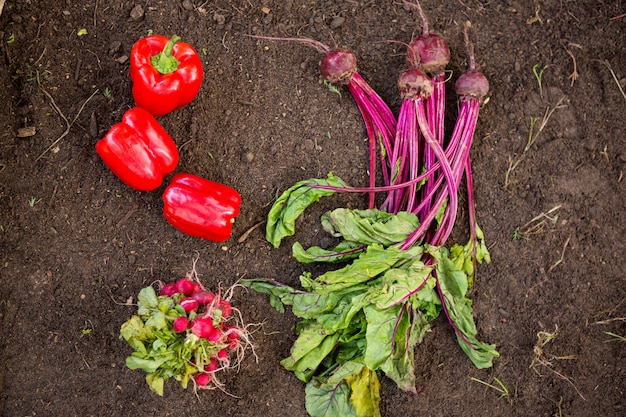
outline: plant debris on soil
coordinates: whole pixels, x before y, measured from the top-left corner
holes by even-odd
[[[332,172],[354,187],[369,184],[367,132],[356,104],[345,89],[330,91],[319,76],[319,54],[300,43],[274,42],[248,36],[305,37],[350,48],[357,55],[360,73],[397,114],[401,101],[396,82],[405,65],[405,45],[421,33],[419,14],[401,1],[194,1],[104,2],[99,0],[52,2],[0,0],[0,97],[6,110],[0,113],[0,416],[152,416],[157,415],[306,416],[303,383],[280,365],[296,338],[296,317],[274,311],[263,294],[237,287],[232,297],[247,323],[263,323],[254,333],[255,353],[221,379],[225,389],[193,392],[172,381],[159,397],[146,386],[145,373],[128,369],[124,360],[133,351],[120,336],[120,326],[135,313],[138,291],[154,283],[184,277],[193,266],[207,288],[229,287],[243,279],[276,279],[296,287],[301,272],[324,273],[324,266],[302,266],[291,255],[292,237],[277,250],[265,240],[263,223],[274,200],[293,183]],[[451,50],[453,80],[467,67],[462,28],[470,20],[478,67],[489,80],[490,92],[481,109],[471,154],[476,211],[491,254],[491,263],[479,265],[471,296],[480,336],[499,347],[493,368],[477,370],[457,346],[453,331],[441,317],[432,324],[433,334],[415,349],[417,395],[399,391],[390,379],[380,378],[382,416],[623,416],[626,412],[626,276],[623,269],[626,229],[626,94],[626,9],[621,1],[422,1],[431,32],[444,36]],[[131,190],[109,171],[95,152],[95,144],[133,105],[128,58],[133,42],[150,33],[179,36],[199,51],[205,71],[200,93],[191,104],[158,119],[180,148],[178,169],[154,193]],[[184,235],[164,220],[161,193],[176,172],[190,172],[237,189],[243,198],[230,240],[218,243]],[[319,227],[320,214],[334,207],[367,208],[368,195],[338,194],[316,204],[298,224],[298,242],[331,246],[334,240]],[[446,104],[446,126],[452,126],[458,104],[452,92]],[[459,224],[468,224],[465,204],[459,204]],[[453,241],[466,241],[468,231],[455,229]]]

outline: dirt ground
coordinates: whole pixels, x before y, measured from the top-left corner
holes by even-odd
[[[254,335],[258,364],[250,354],[238,373],[229,373],[225,383],[231,396],[218,391],[194,393],[169,380],[162,399],[148,389],[141,371],[130,371],[123,363],[132,350],[119,336],[120,326],[136,309],[124,303],[155,280],[169,281],[184,275],[198,256],[197,269],[207,287],[228,286],[243,278],[274,278],[294,286],[306,268],[291,258],[290,243],[316,244],[326,238],[317,221],[324,210],[345,205],[365,207],[365,196],[336,196],[321,202],[306,213],[296,236],[277,250],[265,241],[261,224],[275,196],[297,181],[333,172],[354,186],[367,184],[367,144],[364,124],[347,89],[334,95],[320,82],[317,52],[302,45],[257,40],[245,35],[305,36],[352,49],[358,55],[360,72],[397,113],[400,104],[395,78],[404,68],[404,45],[385,41],[409,42],[422,29],[418,15],[398,1],[239,0],[66,1],[7,0],[0,16],[0,100],[4,103],[0,118],[0,412],[2,416],[120,416],[229,415],[234,417],[305,416],[303,384],[279,365],[295,339],[295,317],[272,310],[266,296],[238,289],[234,302],[248,323],[265,323]],[[448,127],[454,124],[453,81],[467,66],[462,30],[465,20],[472,21],[477,63],[490,81],[489,99],[481,111],[472,152],[477,215],[491,250],[492,264],[481,266],[472,296],[480,339],[496,344],[501,355],[489,370],[476,370],[457,346],[450,328],[441,317],[416,351],[416,369],[420,392],[416,397],[398,390],[390,380],[382,379],[383,416],[622,416],[626,414],[626,343],[606,334],[626,335],[626,276],[623,268],[626,228],[626,71],[626,9],[623,1],[422,0],[433,31],[446,37],[452,52]],[[179,35],[202,54],[205,78],[199,96],[192,104],[159,119],[180,147],[179,172],[189,172],[236,187],[244,199],[231,240],[221,244],[182,235],[163,219],[161,193],[130,190],[104,166],[93,147],[133,104],[127,56],[133,43],[150,32]],[[468,232],[459,226],[451,240],[465,241]]]

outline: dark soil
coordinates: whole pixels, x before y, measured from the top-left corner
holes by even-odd
[[[234,301],[248,323],[265,323],[254,335],[258,364],[249,354],[240,371],[227,374],[228,393],[185,391],[171,380],[162,399],[148,389],[141,371],[130,371],[123,363],[132,350],[119,336],[120,326],[136,309],[124,304],[154,280],[170,281],[186,274],[198,256],[197,269],[207,287],[228,286],[243,278],[275,278],[295,286],[304,267],[291,258],[290,239],[278,250],[265,241],[262,226],[240,239],[252,227],[263,221],[275,196],[298,180],[334,173],[355,186],[367,184],[367,142],[363,122],[347,89],[337,96],[320,83],[317,52],[299,44],[261,41],[245,35],[304,36],[350,48],[358,55],[361,73],[397,112],[400,103],[395,79],[404,66],[404,46],[386,40],[409,41],[421,30],[419,16],[399,1],[145,1],[6,1],[0,17],[0,96],[5,111],[0,113],[0,341],[0,414],[7,416],[153,416],[157,415],[306,416],[303,384],[279,365],[295,339],[293,314],[275,312],[264,295],[238,290]],[[383,416],[621,416],[626,414],[626,344],[606,334],[626,335],[626,278],[623,267],[626,229],[626,100],[622,91],[626,86],[626,10],[622,1],[422,1],[432,30],[445,36],[452,50],[450,96],[453,82],[467,65],[462,33],[465,20],[472,21],[477,63],[492,84],[488,100],[481,112],[472,153],[478,219],[490,245],[492,264],[481,266],[473,294],[475,313],[481,339],[497,345],[501,355],[490,370],[476,370],[457,346],[452,331],[441,317],[417,351],[416,363],[420,392],[417,397],[401,392],[386,378],[382,383]],[[244,202],[231,239],[223,245],[183,235],[162,218],[161,189],[151,193],[130,190],[107,169],[94,151],[95,142],[133,106],[127,59],[132,43],[150,32],[179,35],[202,53],[205,78],[200,94],[192,104],[159,119],[181,148],[178,169],[231,185],[241,193]],[[317,221],[325,209],[348,205],[365,207],[365,196],[333,196],[313,207],[299,224],[297,239],[307,246],[326,238]],[[532,118],[548,122],[525,153]],[[450,241],[464,242],[468,232],[460,226]],[[555,336],[537,351],[539,332]],[[499,387],[496,377],[508,390],[508,397],[476,380]],[[455,98],[451,98],[448,127],[454,123]],[[32,136],[18,137],[21,128],[35,128]],[[540,84],[532,72],[545,67]]]

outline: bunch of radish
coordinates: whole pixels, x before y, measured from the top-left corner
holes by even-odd
[[[143,369],[147,374],[146,380],[153,391],[163,396],[163,382],[171,377],[179,381],[185,389],[189,382],[193,382],[196,389],[224,389],[224,385],[220,378],[220,372],[239,366],[247,348],[252,348],[249,332],[242,321],[241,314],[231,303],[233,287],[223,293],[208,291],[196,278],[182,278],[167,284],[158,283],[160,288],[158,294],[152,286],[143,288],[138,295],[138,312],[122,325],[121,336],[136,350],[125,360],[129,369]]]

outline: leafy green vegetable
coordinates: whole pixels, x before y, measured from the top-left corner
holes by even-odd
[[[463,350],[478,368],[491,366],[493,358],[498,356],[495,347],[478,341],[476,327],[472,317],[471,300],[466,297],[474,270],[474,249],[471,242],[463,247],[456,245],[449,251],[443,248],[417,244],[402,250],[401,245],[419,225],[417,217],[410,213],[401,212],[396,215],[376,210],[353,210],[342,208],[325,213],[322,217],[322,227],[340,242],[331,250],[314,246],[305,250],[297,241],[292,247],[294,257],[303,263],[322,262],[348,262],[340,268],[326,272],[314,278],[308,273],[301,274],[300,280],[303,290],[296,289],[272,280],[245,280],[243,284],[257,291],[269,294],[271,305],[283,313],[287,304],[295,315],[303,319],[297,326],[298,336],[291,349],[290,355],[280,363],[306,383],[306,408],[311,416],[336,417],[380,416],[379,372],[383,373],[405,391],[416,393],[416,381],[414,367],[415,348],[430,328],[430,324],[445,308]],[[300,182],[282,196],[270,213],[274,219],[266,236],[277,247],[282,237],[292,234],[295,218],[324,191],[310,187],[320,179]],[[490,260],[481,230],[477,229],[476,259],[480,262]]]
[[[457,339],[462,349],[478,369],[492,367],[492,358],[500,357],[494,346],[477,340],[477,329],[472,315],[471,300],[466,297],[468,286],[468,279],[466,273],[458,268],[456,264],[450,259],[445,248],[441,248],[437,264],[437,275],[440,289],[445,301],[449,317],[457,332]]]
[[[312,284],[311,289],[321,294],[327,294],[347,288],[354,285],[365,283],[395,267],[400,267],[404,264],[412,262],[412,259],[422,254],[422,248],[415,246],[407,250],[402,250],[398,247],[394,247],[384,248],[378,244],[371,244],[359,257],[350,264],[340,269],[328,272],[318,277]]]
[[[395,338],[395,328],[400,318],[400,314],[402,307],[398,305],[382,309],[370,304],[364,308],[366,319],[368,324],[366,334],[367,343],[364,358],[365,365],[372,369],[379,369],[382,364],[392,355]]]
[[[402,242],[420,225],[415,213],[401,212],[394,214],[374,209],[362,210],[352,210],[344,208],[339,208],[322,215],[321,220],[322,228],[334,237],[341,237],[347,241],[368,245],[379,244],[385,247]]]
[[[297,377],[304,382],[308,382],[320,364],[334,348],[340,335],[339,333],[334,333],[330,334],[326,333],[322,326],[316,323],[306,328],[299,336],[292,347],[290,356],[281,361],[281,365],[286,369],[294,372]]]
[[[314,187],[319,186],[348,187],[339,177],[329,174],[326,179],[312,179],[301,181],[288,189],[277,199],[269,212],[266,227],[266,238],[274,247],[278,248],[282,239],[295,233],[295,223],[297,219],[304,211],[308,207],[322,197],[334,194],[337,191]]]
[[[357,417],[380,417],[381,415],[379,408],[380,399],[380,385],[377,373],[364,366],[360,373],[347,377],[346,381],[349,385],[352,392],[350,398],[351,402],[355,409]]]
[[[313,417],[359,417],[350,399],[351,390],[346,379],[359,373],[365,365],[356,362],[350,361],[337,368],[330,376],[313,378],[306,386],[305,392],[306,400],[306,411]]]
[[[408,308],[398,322],[394,337],[393,352],[381,366],[381,370],[391,379],[395,382],[400,389],[417,394],[414,370],[414,349],[417,343],[421,342],[425,333],[430,329],[429,323],[419,311]]]
[[[243,283],[254,291],[270,294],[271,305],[280,312],[284,312],[284,304],[293,306],[293,312],[296,316],[307,319],[310,318],[315,318],[321,314],[332,310],[343,296],[340,294],[321,294],[298,290],[275,281],[253,280],[248,280]]]
[[[292,254],[300,263],[328,262],[326,263],[345,261],[358,257],[362,251],[366,249],[366,246],[356,242],[342,241],[331,250],[323,249],[317,246],[310,247],[305,250],[299,242],[295,242],[292,248]]]
[[[468,275],[471,284],[475,274],[475,261],[479,263],[491,263],[490,255],[486,245],[483,232],[478,225],[475,225],[476,239],[475,243],[471,238],[466,245],[462,246],[458,244],[453,245],[450,249],[450,259],[453,260],[457,268],[461,269]],[[474,247],[476,252],[474,257]]]

